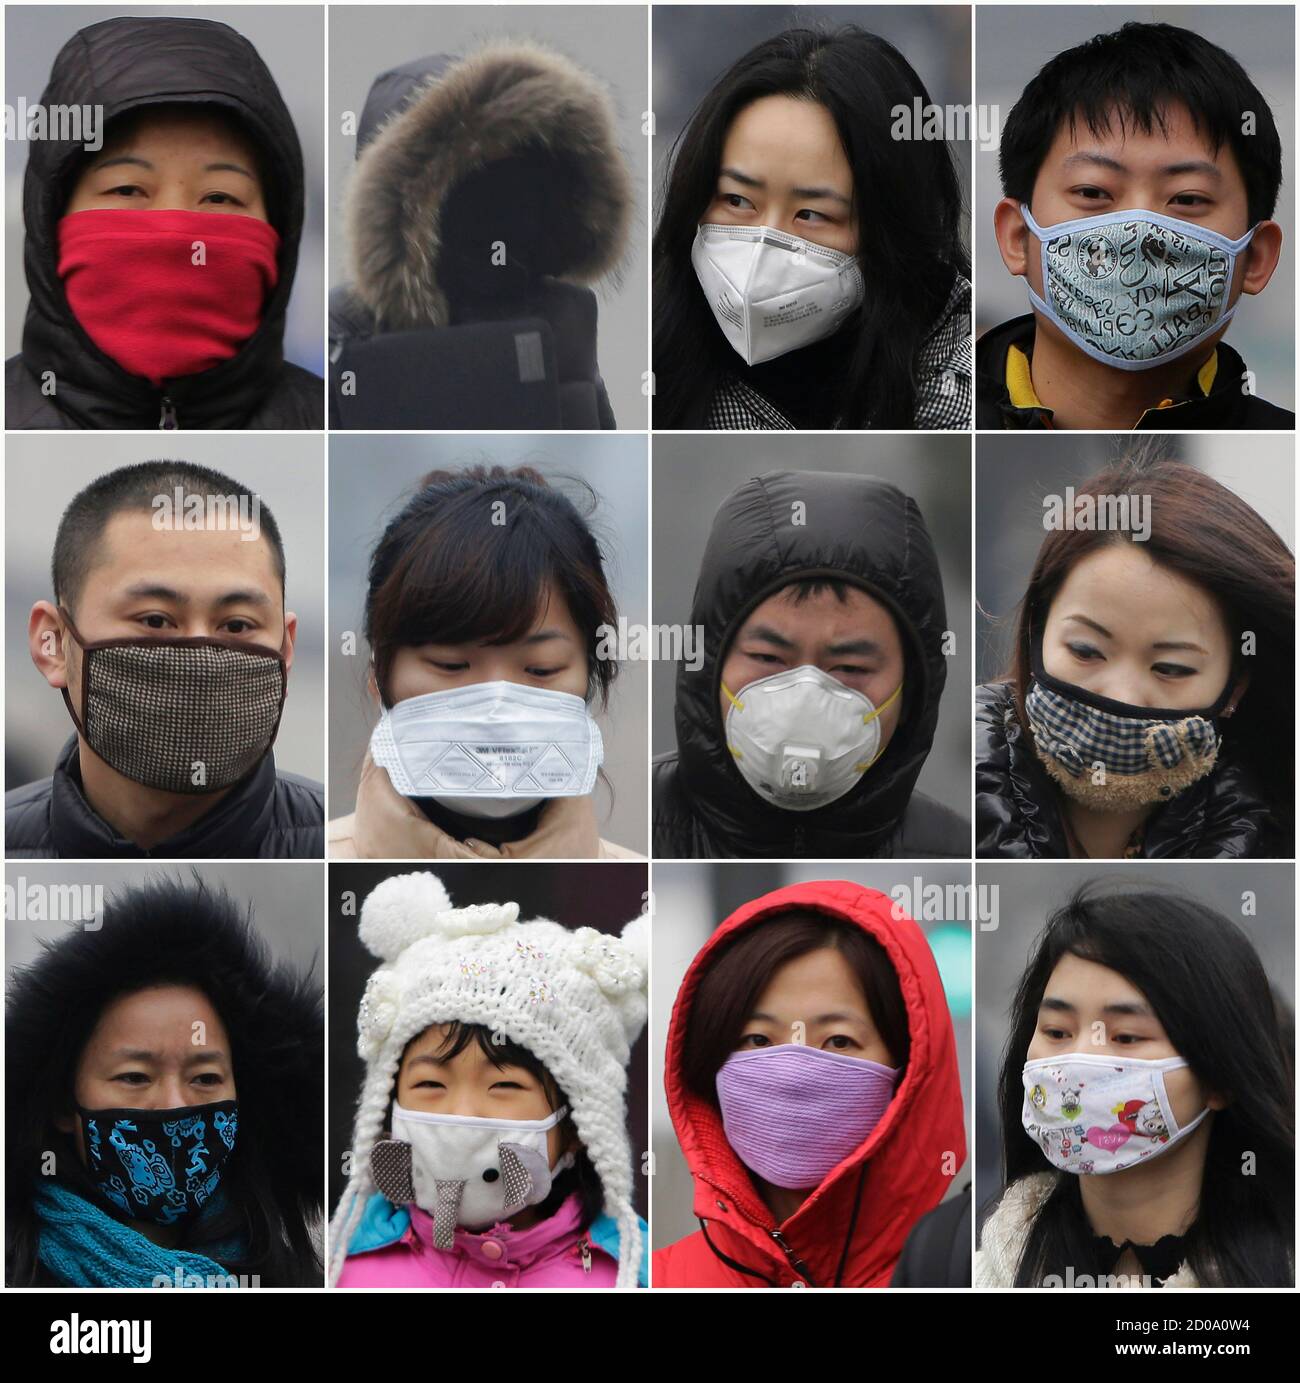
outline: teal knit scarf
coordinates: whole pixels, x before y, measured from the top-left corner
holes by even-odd
[[[126,1224],[116,1220],[90,1202],[54,1182],[42,1181],[35,1187],[34,1204],[40,1222],[38,1256],[41,1264],[63,1284],[75,1287],[238,1286],[238,1279],[214,1260],[203,1255],[161,1247]]]

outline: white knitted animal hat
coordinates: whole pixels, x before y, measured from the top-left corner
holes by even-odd
[[[649,931],[645,916],[634,918],[618,938],[589,927],[570,929],[547,919],[520,924],[517,902],[453,908],[443,882],[429,871],[392,876],[370,892],[361,909],[360,938],[383,963],[370,977],[358,1013],[358,1051],[368,1068],[354,1123],[351,1177],[332,1221],[328,1282],[337,1283],[351,1241],[375,1186],[370,1165],[371,1150],[387,1126],[402,1054],[411,1039],[432,1025],[456,1021],[483,1025],[532,1052],[568,1097],[572,1120],[604,1190],[604,1207],[619,1229],[618,1287],[636,1286],[642,1246],[633,1200],[633,1159],[626,1129],[625,1089],[630,1050],[646,1021]]]

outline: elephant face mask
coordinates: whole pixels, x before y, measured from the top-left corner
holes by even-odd
[[[376,1188],[394,1204],[416,1204],[433,1216],[436,1248],[452,1249],[456,1227],[483,1229],[544,1200],[550,1192],[554,1175],[573,1163],[572,1153],[563,1155],[553,1168],[550,1164],[547,1134],[569,1113],[565,1105],[543,1120],[497,1120],[409,1111],[394,1102],[391,1139],[376,1142],[369,1161]]]

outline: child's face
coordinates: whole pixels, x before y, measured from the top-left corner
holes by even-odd
[[[203,211],[268,219],[253,146],[235,126],[219,116],[196,110],[165,108],[141,113],[108,137],[102,149],[88,161],[74,187],[65,212],[102,209]]]
[[[555,1112],[543,1082],[521,1066],[496,1066],[473,1040],[453,1058],[443,1056],[448,1028],[436,1023],[409,1044],[399,1071],[396,1098],[404,1109],[427,1113],[501,1120],[541,1120]],[[549,1161],[556,1162],[564,1147],[560,1125],[547,1133]]]
[[[726,135],[715,194],[701,219],[701,223],[770,227],[845,253],[856,253],[858,235],[853,206],[853,175],[833,117],[819,102],[774,94],[753,101],[735,116]]]

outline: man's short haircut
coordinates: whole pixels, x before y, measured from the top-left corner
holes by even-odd
[[[94,566],[106,527],[116,514],[132,511],[155,512],[155,498],[164,494],[170,502],[178,487],[187,495],[237,496],[254,492],[232,478],[210,468],[180,460],[153,460],[118,468],[96,479],[75,496],[63,513],[57,531],[51,565],[52,583],[56,601],[71,610],[75,607]],[[283,594],[286,572],[285,555],[279,528],[269,508],[260,502],[259,523],[262,537],[268,542]]]
[[[1007,118],[999,148],[1003,194],[1029,205],[1037,177],[1051,145],[1064,125],[1084,125],[1097,137],[1111,132],[1115,121],[1120,131],[1167,132],[1167,114],[1174,106],[1186,107],[1197,129],[1217,152],[1225,143],[1234,154],[1246,186],[1250,225],[1272,218],[1282,177],[1282,145],[1268,104],[1237,59],[1197,34],[1169,24],[1130,23],[1056,55],[1029,82]],[[1242,133],[1247,116],[1253,117],[1253,133]]]

